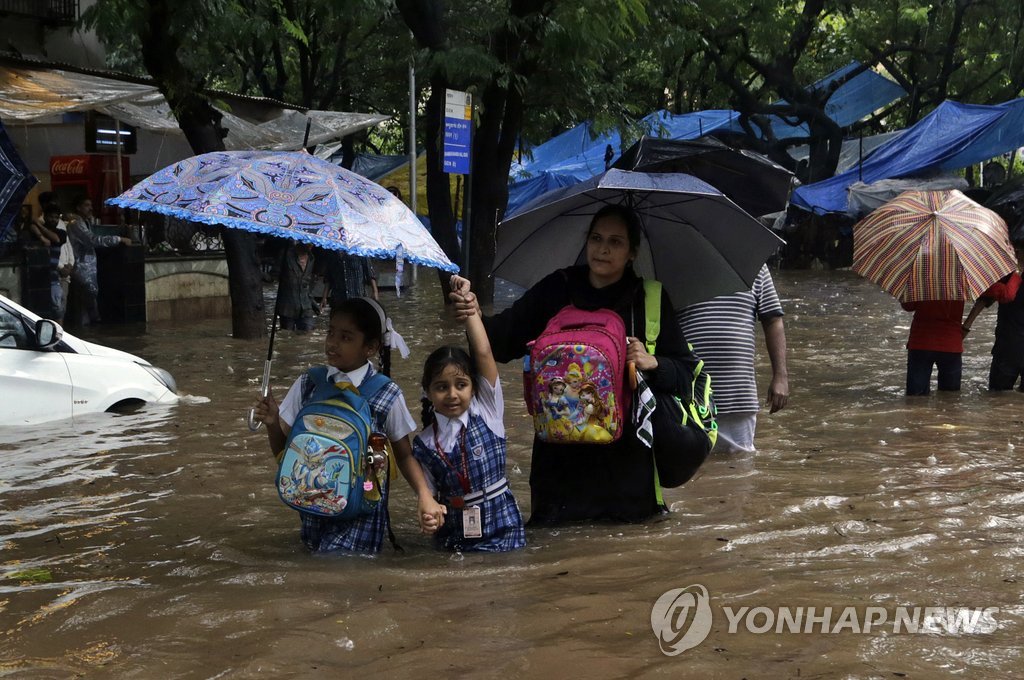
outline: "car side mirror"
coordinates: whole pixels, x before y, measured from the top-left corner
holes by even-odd
[[[61,341],[62,337],[62,330],[54,321],[47,319],[41,319],[36,322],[35,332],[37,348],[41,350],[50,349]]]

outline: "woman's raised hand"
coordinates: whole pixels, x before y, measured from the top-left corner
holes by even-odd
[[[456,275],[452,275],[449,284],[453,295],[454,294],[464,295],[469,293],[471,289],[471,282],[466,278]]]

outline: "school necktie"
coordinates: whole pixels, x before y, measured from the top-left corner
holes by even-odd
[[[347,390],[352,392],[358,395],[358,389],[351,381],[342,379],[335,382],[335,386],[340,390]]]

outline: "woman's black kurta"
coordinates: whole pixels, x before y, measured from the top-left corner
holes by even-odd
[[[610,444],[550,443],[534,438],[530,479],[532,507],[530,524],[549,524],[583,519],[642,520],[660,510],[656,499],[652,453],[636,437],[631,414],[624,414],[627,426],[620,439]],[[496,360],[507,362],[527,355],[527,343],[537,338],[554,315],[569,303],[587,310],[608,309],[620,314],[629,335],[644,340],[645,312],[643,281],[628,268],[619,282],[602,288],[595,288],[589,282],[587,265],[582,265],[554,272],[536,284],[508,309],[484,321]],[[658,368],[644,373],[652,389],[680,393],[689,389],[697,359],[689,350],[675,319],[675,312],[667,295],[663,291],[661,303],[661,328],[656,351]]]

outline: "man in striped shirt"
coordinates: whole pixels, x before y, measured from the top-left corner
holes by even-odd
[[[751,452],[755,450],[754,439],[759,402],[754,370],[755,322],[760,319],[772,368],[772,378],[768,389],[766,402],[772,414],[786,407],[789,393],[783,311],[767,266],[762,266],[751,290],[723,296],[687,307],[678,314],[678,320],[686,338],[693,346],[695,352],[705,363],[705,369],[711,377],[714,398],[718,411],[719,432],[715,452]]]

